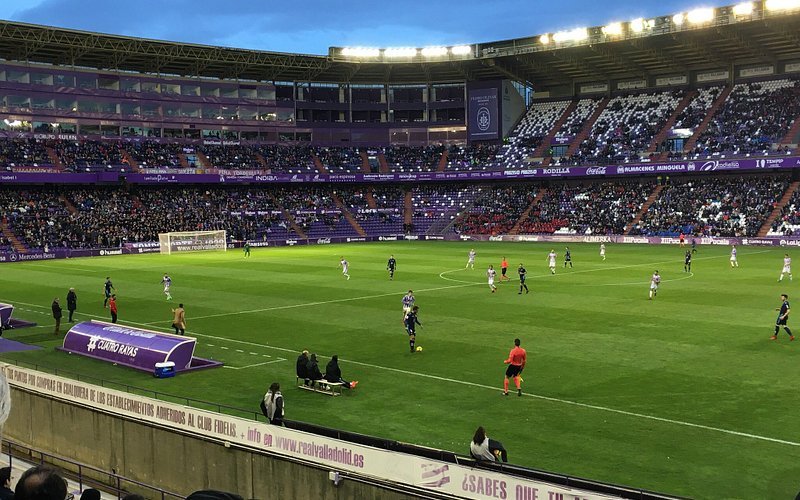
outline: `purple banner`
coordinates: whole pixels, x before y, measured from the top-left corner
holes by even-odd
[[[94,173],[20,173],[13,172],[9,173],[4,173],[0,174],[0,184],[7,183],[32,183],[83,184],[90,184],[98,182],[98,176]]]
[[[572,143],[576,136],[572,135],[568,135],[564,136],[556,136],[551,139],[551,145],[568,145]]]
[[[156,363],[167,362],[174,362],[176,371],[190,369],[197,340],[191,337],[179,336],[93,320],[74,325],[66,334],[61,350],[71,353],[106,361],[153,373]]]
[[[475,88],[469,90],[468,111],[468,132],[470,141],[474,141],[493,140],[498,138],[499,128],[498,88]]]
[[[10,304],[0,303],[0,327],[3,327],[9,324],[14,307],[14,306]]]

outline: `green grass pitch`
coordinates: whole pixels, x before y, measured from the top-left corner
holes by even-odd
[[[474,428],[483,424],[490,436],[505,443],[513,463],[611,482],[700,498],[791,498],[800,488],[800,430],[795,412],[800,406],[800,340],[791,343],[784,332],[776,342],[769,341],[781,292],[800,310],[800,281],[778,283],[784,249],[740,248],[738,269],[729,268],[729,247],[699,247],[691,274],[684,273],[682,248],[609,244],[607,261],[600,261],[598,244],[572,245],[574,269],[563,269],[563,245],[516,243],[404,242],[253,249],[252,257],[244,260],[242,252],[128,256],[24,263],[0,267],[0,301],[16,304],[18,317],[39,322],[40,328],[7,332],[7,337],[46,346],[43,351],[9,354],[5,357],[187,397],[254,409],[271,381],[282,383],[288,418],[465,453]],[[109,318],[102,306],[102,284],[108,274],[117,288],[121,323],[168,329],[174,304],[186,304],[188,332],[199,339],[198,355],[223,361],[227,367],[158,380],[140,372],[54,351],[59,339],[51,332],[50,301],[75,286],[79,299],[79,319]],[[320,355],[322,371],[330,355],[339,354],[344,377],[361,381],[357,389],[337,399],[293,389],[295,357],[304,347]],[[516,336],[529,353],[522,397],[500,395],[506,357]],[[402,323],[401,296],[413,288],[423,324],[416,341],[425,351],[411,355]],[[507,255],[513,280],[491,295],[484,276],[488,263],[498,266]],[[528,268],[530,295],[518,295],[515,269],[521,261]],[[647,299],[650,274],[658,268],[664,278],[656,301]],[[166,301],[159,283],[164,271],[172,275],[174,303]],[[554,247],[559,255],[557,275],[549,275],[546,255]],[[390,253],[399,261],[395,281],[389,281],[385,266]],[[341,255],[350,260],[352,280],[346,281],[337,266]],[[476,270],[463,270],[471,247],[477,250]],[[800,333],[800,311],[788,322]]]

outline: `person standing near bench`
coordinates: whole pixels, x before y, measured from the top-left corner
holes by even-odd
[[[77,308],[77,296],[74,288],[70,288],[66,297],[68,312],[69,310],[69,315],[68,320],[70,323],[74,322],[73,317],[74,313]]]
[[[112,320],[112,323],[117,323],[118,312],[116,299],[116,295],[112,294],[109,299],[108,304]]]
[[[186,326],[184,305],[180,303],[178,308],[172,310],[174,316],[172,325],[175,330],[175,335],[185,335]]]
[[[338,364],[338,355],[333,355],[326,367],[325,378],[326,381],[332,383],[342,383],[345,388],[353,389],[358,385],[358,381],[349,382],[343,379],[341,375],[341,370]]]
[[[59,303],[59,299],[55,297],[51,306],[52,310],[52,314],[55,321],[54,335],[60,333],[60,324],[62,316],[62,309]]]
[[[284,402],[283,397],[280,391],[280,384],[276,382],[273,382],[264,397],[262,404],[262,410],[271,424],[276,425],[283,425],[284,413]]]

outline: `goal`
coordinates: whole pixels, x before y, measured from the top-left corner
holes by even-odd
[[[202,231],[180,232],[159,233],[160,254],[170,254],[176,252],[201,251],[227,251],[226,231],[222,230],[215,231]]]

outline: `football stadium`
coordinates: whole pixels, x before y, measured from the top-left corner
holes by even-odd
[[[800,356],[791,304],[800,298],[791,263],[800,253],[800,1],[758,0],[734,5],[688,10],[591,26],[506,39],[437,46],[332,46],[322,55],[254,50],[135,37],[0,20],[0,467],[0,486],[19,499],[105,498],[546,499],[794,498],[800,490],[800,432],[793,411],[799,407]]]

